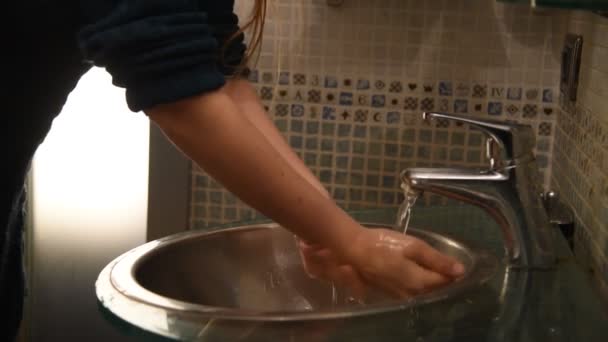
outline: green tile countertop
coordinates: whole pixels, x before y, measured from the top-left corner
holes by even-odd
[[[363,342],[382,341],[541,341],[608,341],[608,307],[593,290],[587,275],[576,262],[565,240],[556,232],[554,241],[559,261],[554,271],[519,271],[507,270],[504,264],[492,279],[486,284],[446,300],[401,312],[383,314],[347,320],[317,323],[311,322],[291,326],[287,325],[253,330],[245,336],[238,337],[223,335],[221,329],[207,335],[203,341],[359,341]],[[413,214],[411,225],[419,229],[426,229],[450,236],[465,243],[493,252],[502,260],[504,255],[501,232],[496,224],[481,210],[469,206],[416,208]],[[112,324],[137,341],[165,341],[118,319],[99,304],[100,311],[107,319],[108,324]],[[361,222],[392,225],[397,210],[381,210],[352,211],[351,215]],[[229,227],[258,223],[262,221],[237,222]]]

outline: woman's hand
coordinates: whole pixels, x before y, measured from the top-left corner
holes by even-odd
[[[370,287],[377,288],[396,297],[405,298],[426,292],[451,281],[464,273],[464,267],[454,259],[440,253],[421,240],[395,231],[383,229],[362,229],[354,239],[346,255],[340,259],[335,252],[321,246],[299,241],[300,250],[306,271],[312,276],[334,282],[338,286],[348,288],[356,298],[364,298]]]

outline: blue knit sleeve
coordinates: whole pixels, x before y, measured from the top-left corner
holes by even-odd
[[[126,0],[120,2],[108,15],[82,29],[79,35],[80,46],[85,58],[98,66],[105,67],[112,76],[114,85],[126,88],[126,98],[130,109],[134,111],[142,110],[158,104],[173,102],[183,98],[218,89],[225,83],[224,76],[217,63],[219,47],[210,24],[210,15],[201,9],[197,1],[189,0]]]
[[[224,75],[231,76],[235,73],[242,62],[245,54],[246,48],[244,41],[244,33],[239,33],[239,18],[234,12],[234,0],[224,0],[220,1],[214,0],[199,0],[199,5],[202,10],[209,14],[209,24],[213,35],[220,46],[220,51],[217,62],[218,67]]]

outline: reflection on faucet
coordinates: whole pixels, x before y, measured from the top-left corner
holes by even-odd
[[[490,168],[485,170],[446,168],[439,169],[419,168],[406,169],[401,173],[401,181],[415,191],[423,192],[427,191],[481,207],[498,223],[502,230],[509,266],[528,269],[533,268],[543,269],[552,268],[555,263],[552,247],[552,231],[540,197],[541,191],[537,181],[537,167],[533,152],[535,144],[534,133],[529,126],[503,123],[498,121],[473,119],[463,116],[441,113],[424,113],[422,117],[426,120],[440,118],[467,123],[485,133],[488,137],[486,148],[487,156],[490,161]]]

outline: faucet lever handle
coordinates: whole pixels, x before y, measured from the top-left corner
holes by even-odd
[[[423,120],[442,119],[469,124],[470,126],[483,132],[488,138],[486,141],[486,155],[490,161],[492,169],[499,169],[508,166],[517,159],[532,153],[536,144],[534,132],[530,126],[513,123],[507,123],[496,120],[471,118],[467,116],[447,113],[431,112],[423,112]]]

